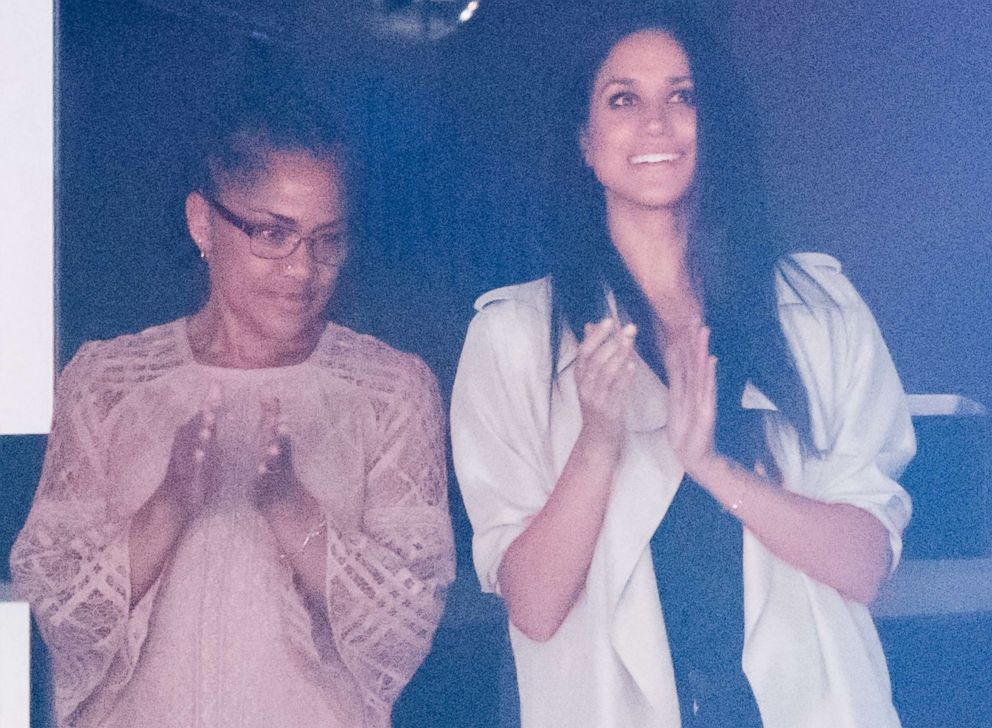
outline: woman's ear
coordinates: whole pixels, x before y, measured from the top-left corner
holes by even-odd
[[[211,240],[209,232],[210,226],[210,213],[209,204],[199,192],[193,191],[188,194],[185,203],[185,211],[188,230],[190,235],[200,252],[201,258],[208,258],[210,254],[210,246]]]

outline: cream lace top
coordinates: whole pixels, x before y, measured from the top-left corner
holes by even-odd
[[[61,375],[42,477],[30,515],[11,552],[11,570],[17,593],[29,600],[51,654],[59,726],[270,726],[319,727],[389,726],[391,705],[426,655],[442,611],[444,590],[454,576],[453,542],[447,508],[443,421],[435,380],[422,360],[330,323],[311,356],[299,365],[257,370],[227,369],[195,363],[182,319],[132,335],[84,345]],[[214,500],[187,529],[153,588],[131,609],[128,538],[130,519],[163,480],[176,430],[220,394],[214,445],[220,457]],[[262,409],[275,398],[287,423],[296,475],[321,505],[327,520],[326,620],[317,605],[306,605],[264,519],[251,507],[247,492],[263,447]]]

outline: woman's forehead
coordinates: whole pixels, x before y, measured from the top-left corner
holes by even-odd
[[[627,35],[614,44],[596,73],[596,83],[599,84],[611,77],[624,78],[631,74],[662,73],[675,77],[692,77],[688,56],[680,43],[667,31],[660,29],[642,29]]]
[[[266,149],[259,150],[233,169],[225,170],[217,180],[217,185],[220,190],[236,190],[244,192],[258,191],[291,183],[309,185],[322,185],[330,181],[334,186],[342,185],[342,174],[340,158],[331,153],[319,154],[307,149]]]

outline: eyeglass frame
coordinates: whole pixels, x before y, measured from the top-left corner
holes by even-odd
[[[267,223],[254,223],[239,216],[217,200],[202,191],[198,191],[199,195],[217,212],[222,219],[245,234],[249,239],[249,252],[257,258],[265,260],[282,260],[291,256],[305,240],[311,243],[316,239],[314,235],[301,235],[287,226]],[[283,229],[295,236],[296,240],[292,245],[288,246],[285,254],[273,256],[258,254],[255,249],[255,235],[262,230],[274,228]],[[347,243],[340,251],[339,255],[326,260],[322,260],[316,255],[314,245],[309,245],[309,253],[319,264],[336,266],[342,264],[349,254]]]

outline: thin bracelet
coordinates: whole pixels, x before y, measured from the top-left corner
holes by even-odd
[[[327,523],[326,518],[322,518],[318,525],[314,529],[307,533],[299,549],[292,553],[280,553],[280,559],[284,561],[290,559],[294,558],[302,554],[306,549],[311,541],[321,534],[325,530]]]

